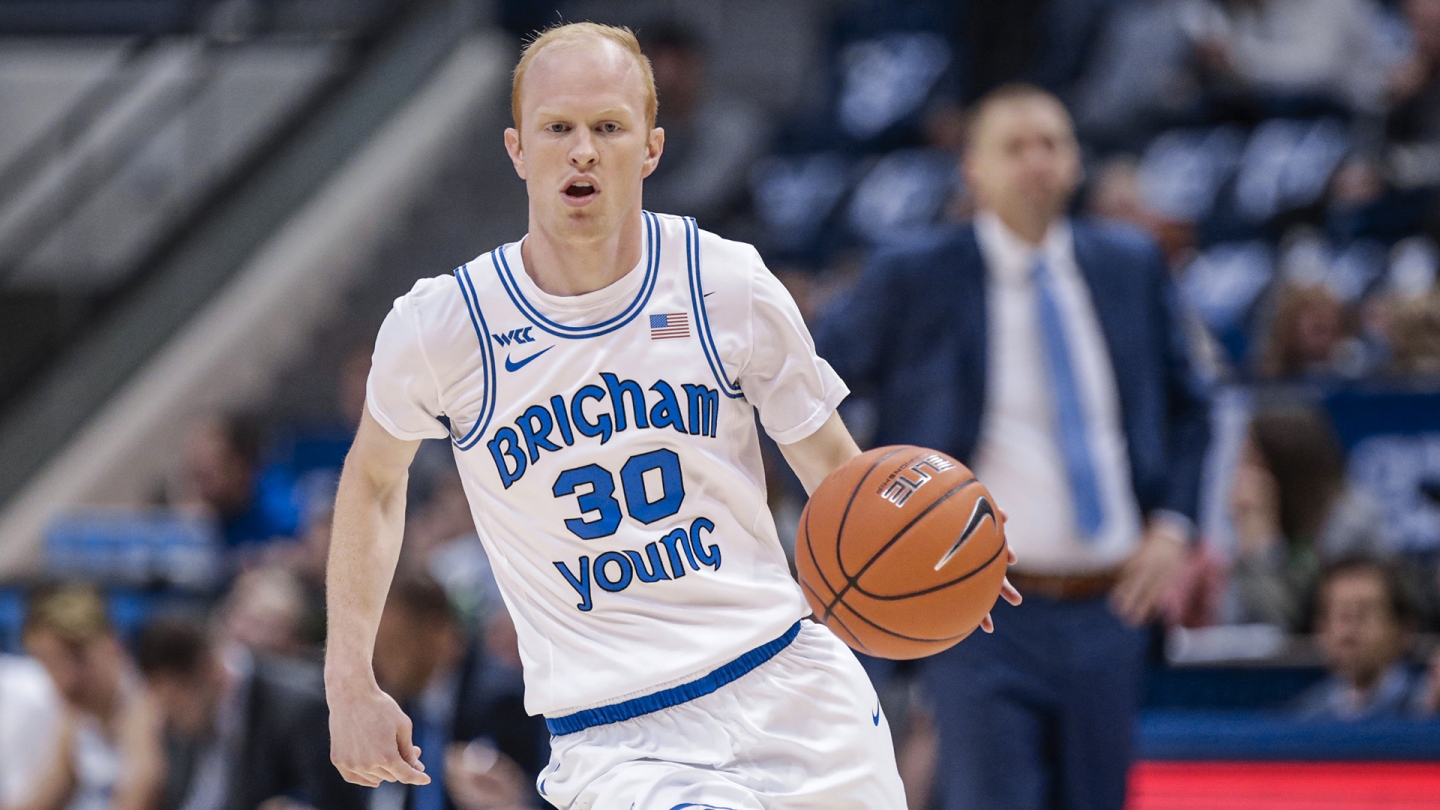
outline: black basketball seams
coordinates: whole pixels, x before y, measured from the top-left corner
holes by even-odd
[[[960,491],[979,481],[973,476],[957,484],[928,505],[897,532],[852,576],[846,573],[846,585],[837,591],[834,600],[827,605],[825,614],[827,618],[833,611],[835,605],[842,601],[845,594],[853,588],[857,589],[859,578],[887,551],[892,547],[912,528],[941,504]],[[836,557],[840,556],[839,537],[837,533],[836,548]],[[855,488],[857,492],[866,479],[862,478]],[[842,561],[840,570],[845,573]],[[852,501],[856,493],[852,493]],[[833,587],[827,582],[827,587]]]
[[[847,500],[835,537],[835,559],[842,575],[848,578],[840,551],[841,542],[846,524],[854,501],[861,487],[871,473],[886,459],[906,449],[903,445],[886,453],[874,461],[868,469],[861,475]],[[842,589],[837,589],[830,585],[827,578],[826,585],[836,594],[835,601],[829,602],[826,606],[821,621],[827,621],[832,614],[835,605],[843,593]],[[812,561],[816,561],[812,545],[811,550]],[[806,538],[808,546],[810,540],[807,526]],[[819,571],[818,560],[816,566]]]
[[[817,574],[825,586],[834,594],[837,590],[829,581],[819,563],[812,544],[808,527],[810,513],[807,507],[804,513],[801,529],[804,535],[805,546]],[[819,602],[824,605],[827,600],[821,597],[815,589],[804,583],[802,578],[801,584],[806,586],[816,595]]]
[[[870,649],[850,627],[842,620],[837,616],[831,616],[830,618],[843,629],[865,653],[879,658],[874,651]],[[807,583],[802,581],[801,586],[816,596],[818,601],[825,601],[819,598],[819,593]],[[828,627],[830,622],[828,620],[824,622]]]
[[[879,601],[897,601],[917,596],[924,595],[946,589],[969,579],[988,568],[1000,555],[1007,547],[1002,535],[1001,542],[994,553],[983,563],[969,572],[953,580],[924,589],[903,594],[893,595],[880,595],[866,591],[857,584],[854,589],[857,593]]]
[[[849,574],[845,570],[844,561],[839,553],[841,542],[851,509],[858,494],[865,482],[878,466],[890,457],[907,448],[902,446],[888,452],[876,460],[857,481],[848,499],[836,533],[836,558],[842,575],[849,579]]]
[[[804,534],[805,546],[817,573],[826,587],[834,593],[838,590],[830,583],[818,561],[811,539],[808,527],[810,516],[809,504],[803,512],[802,530]],[[821,604],[825,603],[826,599],[818,599]],[[825,615],[828,617],[828,607]],[[820,595],[816,591],[817,598]]]
[[[846,602],[844,607],[866,624],[873,628],[893,637],[908,641],[929,644],[937,644],[951,642],[965,637],[972,633],[973,629],[957,635],[939,638],[921,638],[909,636],[896,632],[873,622]]]

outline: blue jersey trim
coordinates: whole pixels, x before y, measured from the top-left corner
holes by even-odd
[[[688,702],[712,693],[759,667],[793,642],[802,627],[797,621],[779,638],[751,650],[699,679],[651,694],[613,704],[585,710],[556,718],[546,718],[546,725],[552,735],[570,734],[595,726],[624,721]]]
[[[502,248],[492,252],[492,260],[504,290],[520,312],[540,329],[557,337],[568,339],[590,338],[607,334],[625,326],[643,310],[655,288],[658,275],[662,240],[658,220],[655,215],[647,211],[642,211],[645,227],[647,258],[645,275],[640,292],[627,308],[619,314],[600,323],[575,327],[562,325],[547,318],[528,301],[517,283]]]
[[[496,397],[496,368],[488,330],[472,280],[468,272],[468,265],[463,265],[454,271],[479,341],[485,387],[482,397],[480,413],[474,426],[464,437],[452,440],[460,450],[468,450],[479,442],[494,413]]]
[[[693,217],[685,217],[686,250],[687,270],[693,307],[705,357],[722,392],[729,398],[738,399],[743,397],[743,392],[740,387],[726,378],[718,349],[715,345],[709,322],[704,297],[700,271],[700,250],[698,226]]]

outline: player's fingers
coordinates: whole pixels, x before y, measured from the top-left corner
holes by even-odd
[[[430,777],[421,771],[415,769],[397,755],[381,766],[381,770],[384,774],[386,779],[409,785],[425,785],[430,783]]]
[[[1002,527],[1008,520],[1008,516],[1006,512],[1003,508],[997,507],[996,510],[999,516]]]
[[[1005,601],[1013,606],[1019,606],[1023,600],[1023,595],[1009,582],[1008,577],[1003,580],[1000,592],[1000,595]]]
[[[378,786],[381,780],[371,775],[367,771],[341,767],[337,766],[337,769],[345,780],[350,783],[372,788]]]
[[[406,716],[402,722],[397,727],[396,740],[398,754],[409,767],[423,772],[424,767],[420,760],[420,748],[414,745],[412,740],[413,722]]]
[[[1013,565],[1018,561],[1018,557],[1014,549],[1007,544],[1007,565]]]
[[[980,627],[982,631],[988,634],[994,632],[994,627],[991,615],[987,613],[980,623]]]

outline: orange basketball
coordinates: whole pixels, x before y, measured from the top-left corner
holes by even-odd
[[[881,658],[910,659],[937,653],[959,642],[974,631],[998,598],[1007,567],[1005,539],[993,498],[968,468],[941,452],[914,446],[887,446],[866,451],[829,475],[811,497],[801,517],[796,547],[798,577],[815,616],[855,650]]]

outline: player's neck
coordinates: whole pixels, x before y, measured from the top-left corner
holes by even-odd
[[[576,296],[602,289],[620,279],[640,261],[643,251],[641,210],[637,205],[632,216],[627,216],[618,230],[594,236],[577,236],[550,232],[532,216],[528,235],[521,247],[522,258],[526,272],[542,291],[555,296]]]

